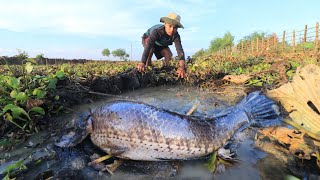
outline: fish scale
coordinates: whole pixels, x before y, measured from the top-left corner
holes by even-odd
[[[263,122],[275,121],[280,122],[282,118],[280,117],[274,102],[259,92],[253,92],[236,105],[228,109],[227,113],[211,119],[203,120],[162,109],[142,103],[127,101],[118,101],[107,104],[96,109],[86,121],[87,125],[86,132],[80,134],[83,136],[90,134],[92,142],[106,152],[123,159],[152,161],[182,159],[193,159],[207,155],[218,149],[228,141],[236,131],[252,124],[263,126]],[[59,146],[68,146],[75,145],[85,137],[78,137],[69,142],[64,140],[56,144]]]

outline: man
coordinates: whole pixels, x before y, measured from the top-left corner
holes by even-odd
[[[144,72],[146,67],[151,65],[151,59],[154,52],[157,59],[161,59],[163,56],[165,61],[165,65],[168,65],[170,60],[172,59],[172,53],[169,47],[174,42],[178,56],[180,66],[177,71],[178,78],[186,78],[185,69],[185,57],[183,48],[182,48],[180,36],[177,30],[179,28],[184,28],[180,21],[180,16],[174,13],[169,13],[167,17],[163,17],[159,20],[165,24],[156,25],[147,30],[147,32],[143,34],[142,39],[142,43],[144,47],[144,51],[142,55],[141,63],[138,64],[137,68],[139,72]]]

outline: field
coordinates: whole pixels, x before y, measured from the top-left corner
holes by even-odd
[[[190,86],[196,86],[202,88],[218,89],[220,85],[231,83],[229,79],[222,79],[227,75],[247,75],[251,77],[243,84],[253,89],[268,89],[276,87],[291,80],[297,67],[312,63],[319,64],[319,53],[314,51],[306,53],[270,54],[262,56],[243,57],[221,56],[214,54],[200,57],[187,64],[187,77],[184,79],[178,79],[174,70],[178,67],[177,62],[173,62],[170,67],[162,67],[162,61],[155,61],[153,65],[145,74],[138,73],[135,69],[137,62],[124,62],[74,61],[58,62],[54,60],[55,64],[43,65],[42,61],[30,58],[26,59],[21,59],[21,65],[7,63],[7,65],[1,65],[0,86],[2,97],[0,102],[1,114],[3,118],[1,121],[1,135],[11,132],[21,131],[27,133],[35,132],[45,127],[45,118],[58,113],[75,104],[86,103],[95,99],[98,93],[103,93],[106,95],[115,95],[123,92],[141,88],[166,84],[176,84],[180,83]],[[48,61],[52,63],[50,59]]]

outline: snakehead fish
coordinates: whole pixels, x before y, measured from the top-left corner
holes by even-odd
[[[179,114],[142,103],[126,101],[118,101],[107,104],[98,108],[88,116],[86,120],[79,123],[78,128],[76,132],[61,139],[56,145],[62,147],[73,146],[81,141],[89,134],[93,143],[104,151],[117,157],[125,159],[151,161],[186,159],[192,159],[201,157],[209,154],[218,149],[228,141],[236,131],[254,124],[260,125],[269,124],[274,121],[278,121],[281,119],[277,110],[278,106],[271,100],[259,92],[253,92],[244,98],[241,102],[225,111],[224,115],[206,120],[201,120],[194,117]]]

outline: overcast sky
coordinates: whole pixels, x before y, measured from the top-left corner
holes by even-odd
[[[0,56],[10,56],[18,54],[17,48],[27,52],[31,58],[42,52],[46,58],[65,58],[106,59],[101,53],[104,48],[112,50],[123,48],[136,60],[140,60],[143,49],[141,43],[141,36],[148,28],[156,24],[160,24],[160,18],[171,12],[175,12],[181,16],[181,22],[186,29],[179,29],[183,47],[187,56],[203,48],[208,48],[210,41],[218,37],[222,37],[228,31],[234,36],[236,41],[256,31],[271,33],[275,32],[280,34],[284,31],[303,30],[305,24],[314,27],[320,16],[319,10],[320,1],[314,0],[271,0],[267,1],[249,0],[236,1],[228,0],[127,0],[66,0],[62,1],[52,0],[0,0]],[[176,54],[174,46],[170,46],[172,52]]]

